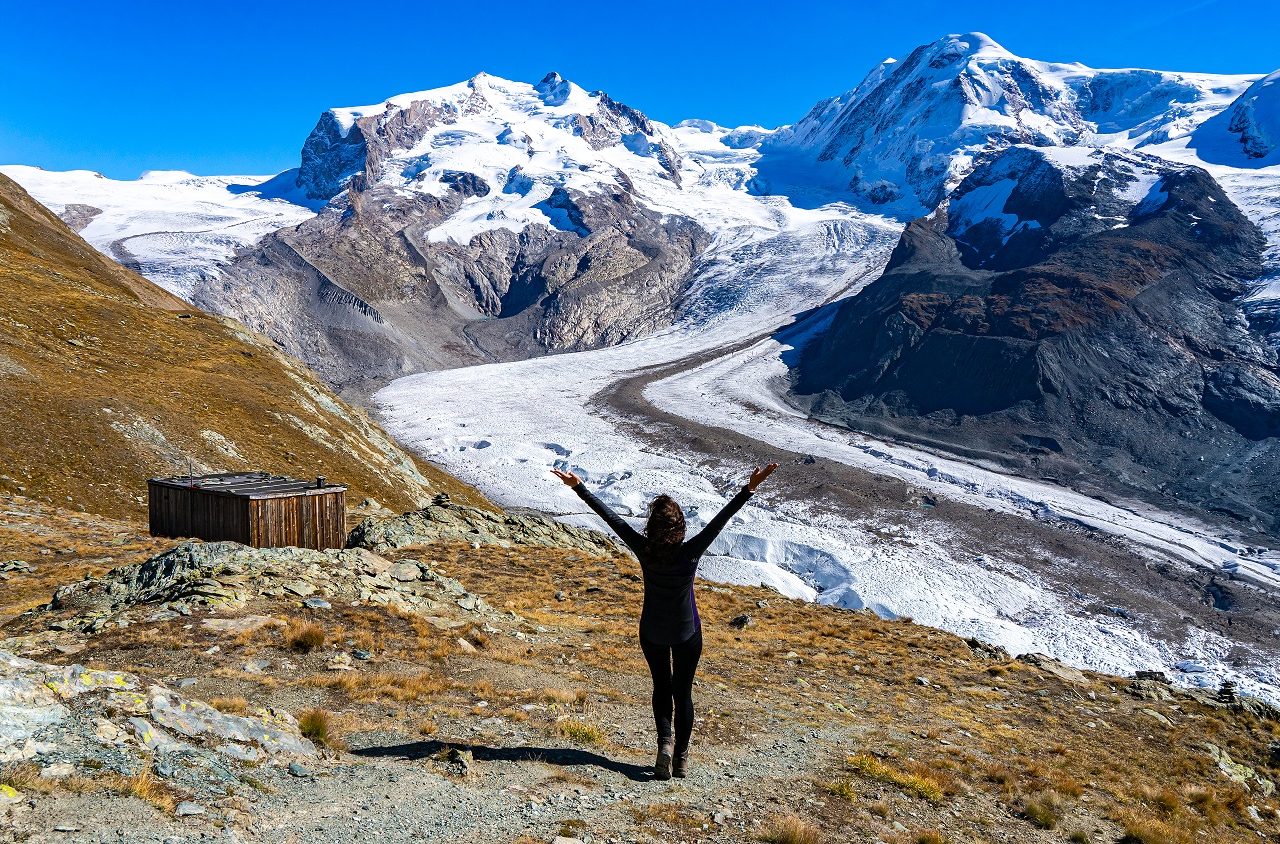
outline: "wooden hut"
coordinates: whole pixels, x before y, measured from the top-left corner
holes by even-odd
[[[313,481],[303,481],[261,472],[150,479],[149,484],[150,535],[162,537],[191,537],[211,541],[229,540],[256,547],[277,547],[292,546],[319,549],[344,547],[346,538],[345,519],[345,486],[328,484],[322,476]]]

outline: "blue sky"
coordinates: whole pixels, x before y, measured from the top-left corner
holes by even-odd
[[[1099,1],[992,3],[932,2],[813,3],[796,0],[660,3],[505,2],[273,2],[201,4],[122,1],[4,4],[5,50],[0,55],[0,163],[31,163],[51,169],[91,168],[117,178],[133,178],[146,169],[184,169],[203,174],[273,173],[296,165],[301,143],[325,107],[373,103],[395,94],[457,82],[480,71],[533,82],[552,69],[589,89],[600,89],[666,123],[697,116],[722,123],[778,125],[796,120],[817,100],[853,87],[874,64],[949,32],[984,31],[1018,55],[1106,67],[1129,66],[1227,73],[1262,73],[1280,68],[1280,2],[1239,3],[1234,0]]]

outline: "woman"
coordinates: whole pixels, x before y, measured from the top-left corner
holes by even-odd
[[[651,502],[644,534],[639,533],[591,493],[572,472],[551,470],[596,512],[636,555],[643,573],[644,596],[639,628],[640,643],[653,680],[652,706],[658,737],[655,778],[661,780],[687,776],[688,752],[694,718],[692,684],[702,649],[701,627],[693,586],[699,560],[731,518],[779,464],[773,463],[753,471],[747,485],[692,539],[685,541],[685,517],[677,502],[668,495],[659,495]]]

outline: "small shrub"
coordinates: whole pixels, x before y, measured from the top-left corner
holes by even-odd
[[[1092,837],[1088,830],[1077,827],[1067,832],[1067,839],[1074,844],[1092,844]]]
[[[209,701],[210,705],[224,713],[237,715],[245,713],[248,709],[248,702],[244,697],[236,696],[228,696],[226,697],[214,697]]]
[[[324,709],[309,709],[302,713],[298,719],[299,730],[303,736],[324,747],[336,750],[344,749],[344,745],[336,734],[332,715]]]
[[[896,770],[867,754],[860,754],[846,759],[847,764],[851,770],[869,779],[895,785],[907,792],[930,801],[939,801],[943,795],[942,787],[935,779],[919,774]]]
[[[655,821],[677,829],[698,829],[702,827],[705,816],[692,810],[687,806],[676,803],[663,803],[630,806],[630,811],[635,821],[639,824]]]
[[[1034,824],[1044,829],[1054,829],[1063,818],[1064,814],[1064,807],[1061,797],[1053,791],[1043,790],[1030,795],[1023,800],[1020,811],[1025,818]]]
[[[291,620],[288,624],[285,631],[285,641],[289,648],[300,653],[308,653],[322,646],[326,640],[326,633],[323,627],[313,622],[306,622]]]
[[[822,783],[822,787],[832,794],[852,802],[858,797],[857,791],[851,779],[847,778],[841,778],[835,780]]]
[[[917,834],[915,838],[915,844],[946,844],[946,841],[940,833],[932,830],[926,830]]]
[[[22,762],[4,766],[0,771],[0,785],[8,786],[19,792],[31,792],[48,793],[53,790],[54,781],[40,776],[39,766],[30,762]]]
[[[822,837],[820,829],[811,823],[795,815],[772,815],[765,821],[760,834],[760,840],[772,844],[820,844]]]
[[[569,719],[559,722],[556,726],[557,734],[581,744],[592,745],[602,744],[605,740],[605,734],[598,726],[577,720]]]
[[[1131,814],[1126,814],[1117,819],[1124,830],[1124,836],[1119,840],[1119,844],[1191,844],[1193,838],[1189,833],[1174,828],[1156,818],[1145,818]]]
[[[131,795],[147,802],[164,812],[173,812],[177,802],[174,793],[166,783],[156,777],[147,769],[131,776],[112,774],[103,777],[99,782],[103,789],[122,795]]]

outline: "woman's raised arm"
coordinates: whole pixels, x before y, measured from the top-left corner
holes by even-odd
[[[748,482],[733,499],[728,502],[695,537],[687,543],[693,557],[702,556],[706,551],[728,522],[745,504],[757,487],[777,469],[779,464],[772,463],[762,467],[756,468],[752,473]]]
[[[576,493],[623,541],[634,552],[639,554],[645,538],[586,488],[582,481],[574,473],[553,469],[551,471]]]

